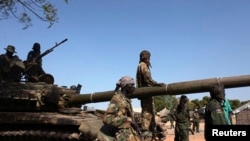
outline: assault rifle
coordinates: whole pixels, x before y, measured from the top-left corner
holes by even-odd
[[[56,43],[56,45],[47,50],[38,56],[34,58],[32,62],[26,62],[26,66],[24,70],[24,72],[27,72],[34,64],[34,62],[36,62],[40,59],[46,55],[50,53],[57,47],[68,40],[67,38],[65,39],[59,43]]]

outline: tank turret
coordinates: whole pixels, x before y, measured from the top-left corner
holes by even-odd
[[[9,141],[16,140],[54,140],[58,141],[71,140],[95,140],[103,123],[102,122],[102,116],[105,111],[93,109],[81,109],[81,106],[88,103],[102,102],[109,101],[113,95],[115,91],[95,92],[96,93],[79,94],[80,90],[75,87],[68,88],[42,82],[35,83],[25,82],[0,82],[0,140],[5,140]],[[211,85],[219,81],[224,82],[225,89],[250,86],[250,75],[241,75],[243,76],[238,76],[218,78],[214,78],[172,83],[170,83],[163,87],[158,87],[136,88],[135,95],[131,98],[140,98],[149,96],[170,95],[191,94],[193,93],[208,92]]]

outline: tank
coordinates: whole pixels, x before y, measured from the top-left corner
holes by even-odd
[[[6,140],[10,141],[17,140],[43,140],[64,141],[68,140],[81,141],[89,141],[96,140],[99,130],[103,126],[102,117],[105,111],[92,108],[92,107],[83,106],[88,103],[92,103],[109,101],[114,94],[113,90],[111,91],[81,94],[79,90],[74,87],[69,88],[52,84],[41,82],[36,83],[24,82],[0,82],[0,140]],[[158,87],[136,88],[135,95],[131,98],[139,98],[151,96],[170,95],[191,94],[205,92],[209,91],[210,85],[220,81],[224,83],[225,89],[250,86],[250,75],[244,75],[242,76],[236,76],[230,77],[205,79],[174,83],[170,83],[163,87]]]

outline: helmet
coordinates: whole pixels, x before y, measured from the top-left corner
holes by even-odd
[[[134,79],[132,77],[128,76],[125,76],[121,77],[117,83],[116,84],[116,85],[121,87],[122,88],[126,87],[129,83],[130,84],[134,85]]]
[[[150,53],[149,51],[145,50],[144,50],[140,52],[140,61],[142,61],[149,58],[151,54]]]
[[[215,84],[211,86],[210,95],[212,97],[217,98],[224,99],[225,96],[225,92],[223,83],[218,83],[220,82],[216,83]]]
[[[40,44],[36,42],[36,43],[33,44],[33,48],[31,49],[36,50],[40,50]]]
[[[8,45],[6,49],[5,47],[5,50],[12,53],[17,53],[15,51],[15,47],[11,45]]]

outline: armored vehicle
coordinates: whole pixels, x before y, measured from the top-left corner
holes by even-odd
[[[68,88],[42,82],[35,83],[27,82],[0,82],[0,140],[6,140],[10,141],[19,140],[34,140],[59,141],[74,140],[78,141],[82,140],[87,141],[98,140],[97,138],[99,131],[103,124],[102,121],[102,116],[105,111],[88,108],[89,107],[82,109],[81,107],[88,103],[102,102],[110,100],[114,93],[113,91],[109,91],[86,94],[80,94],[79,88],[74,87]],[[173,83],[167,84],[165,87],[137,88],[133,97],[134,98],[138,98],[150,96],[169,95],[175,95],[197,93],[209,91],[210,85],[220,81],[224,83],[226,89],[228,88],[245,87],[250,85],[250,75],[242,75],[244,76],[239,76],[220,78],[214,78]]]

